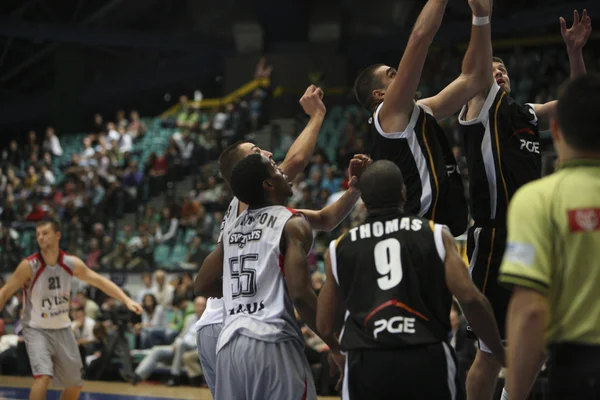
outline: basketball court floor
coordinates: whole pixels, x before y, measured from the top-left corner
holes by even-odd
[[[105,382],[99,382],[95,381],[85,383],[83,391],[79,400],[165,400],[169,399],[194,400],[211,400],[212,397],[209,390],[203,388],[181,387],[171,388],[163,385],[147,384],[142,383],[134,386],[125,383]],[[28,399],[29,393],[29,389],[33,381],[32,378],[5,376],[0,376],[0,400],[21,400]],[[47,400],[59,400],[60,392],[56,390],[49,390]],[[339,397],[320,397],[321,400],[330,400],[339,399]]]

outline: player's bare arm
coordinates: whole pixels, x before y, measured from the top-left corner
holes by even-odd
[[[302,319],[314,332],[318,332],[316,327],[317,297],[312,287],[308,265],[307,256],[312,246],[313,238],[311,226],[303,216],[293,216],[287,223],[284,229],[283,241],[285,253],[284,271],[289,293],[296,308]]]
[[[586,69],[584,60],[582,50],[592,32],[591,19],[587,14],[587,10],[584,9],[581,17],[576,9],[573,13],[573,25],[567,29],[566,20],[560,16],[560,21],[561,33],[567,48],[570,65],[570,79],[586,74]],[[552,101],[542,104],[532,104],[540,123],[540,128],[544,130],[549,129],[549,121],[556,111],[556,101]]]
[[[310,116],[310,120],[302,132],[294,142],[288,151],[284,160],[280,166],[292,181],[309,163],[317,142],[318,135],[325,117],[326,109],[322,101],[323,95],[323,90],[311,84],[307,89],[305,93],[299,101],[306,114]]]
[[[361,193],[357,186],[360,177],[366,168],[373,162],[368,156],[360,154],[356,154],[350,162],[348,172],[350,178],[349,187],[341,198],[334,203],[318,211],[312,210],[297,210],[306,216],[313,230],[324,231],[329,232],[336,228],[348,215],[360,197]]]
[[[540,366],[540,359],[545,358],[544,351],[544,334],[548,309],[548,302],[546,296],[532,289],[516,286],[510,301],[507,316],[507,340],[510,344],[507,351],[507,366],[509,366],[507,374],[507,391],[510,395],[511,400],[517,400],[526,399],[529,393],[531,384],[535,379]]]
[[[131,299],[113,282],[101,276],[91,269],[80,259],[74,256],[74,262],[73,275],[79,279],[101,290],[109,296],[118,300],[122,303],[126,305],[129,310],[139,314],[143,311],[141,305]]]
[[[317,323],[317,327],[321,338],[325,341],[337,341],[335,334],[340,331],[343,325],[343,310],[341,306],[342,302],[341,294],[332,272],[331,261],[331,255],[328,250],[325,257],[325,266],[326,280],[319,294],[318,302]]]
[[[222,297],[222,281],[223,273],[224,251],[222,242],[220,242],[215,250],[212,251],[205,259],[194,281],[194,290],[196,294],[206,297]]]
[[[21,261],[14,272],[3,287],[0,290],[0,311],[9,299],[32,278],[32,272],[27,259]]]
[[[379,113],[379,122],[384,132],[392,133],[404,131],[408,125],[414,106],[414,100],[430,45],[441,24],[448,0],[429,0],[418,17],[407,44],[396,73],[393,69],[386,71],[387,79],[393,79],[386,91],[377,90],[373,93],[376,99],[383,100],[385,91],[385,99]]]
[[[458,252],[454,237],[445,227],[443,230],[443,240],[446,253],[445,263],[446,283],[448,288],[458,301],[467,319],[477,335],[487,344],[495,357],[501,365],[505,365],[505,355],[498,328],[491,306],[486,298],[475,286],[469,276],[467,267]]]
[[[493,86],[492,65],[491,27],[489,20],[491,13],[491,0],[469,0],[469,4],[472,10],[473,22],[469,45],[462,63],[461,75],[435,96],[418,101],[430,108],[437,119],[441,120],[452,115],[476,96],[478,98],[473,104],[469,104],[469,108],[476,112],[475,117],[479,114],[489,90]],[[477,111],[477,105],[479,105],[479,111]]]

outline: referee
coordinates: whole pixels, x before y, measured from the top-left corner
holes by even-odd
[[[514,287],[507,316],[508,353],[507,389],[511,400],[525,399],[538,369],[539,361],[545,349],[549,350],[552,361],[549,370],[550,399],[600,399],[600,393],[600,277],[600,114],[597,109],[600,102],[600,74],[591,74],[574,79],[568,84],[559,98],[557,108],[557,120],[552,121],[552,135],[560,162],[557,173],[526,185],[516,193],[509,207],[508,222],[508,243],[499,277],[500,283]]]

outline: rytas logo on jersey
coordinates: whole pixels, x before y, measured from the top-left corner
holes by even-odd
[[[249,233],[234,232],[230,234],[229,239],[229,244],[231,245],[238,244],[240,248],[244,247],[248,241],[259,241],[262,236],[262,229],[256,229]]]
[[[55,306],[59,306],[70,302],[70,295],[63,295],[61,296],[55,296],[47,298],[43,298],[42,301],[42,308],[46,308],[51,309]]]

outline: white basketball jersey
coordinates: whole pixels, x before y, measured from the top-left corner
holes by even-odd
[[[224,304],[221,298],[214,298],[212,297],[207,299],[206,308],[200,319],[195,326],[197,331],[203,327],[208,325],[219,324],[223,323],[224,315]],[[239,201],[235,196],[230,203],[226,213],[224,216],[221,224],[219,237],[217,243],[220,243],[222,239],[224,231],[232,227],[238,215],[239,209]]]
[[[57,264],[52,266],[46,264],[39,252],[27,258],[32,270],[32,279],[24,288],[24,308],[22,321],[25,326],[40,329],[60,329],[70,327],[71,323],[69,315],[71,296],[71,287],[74,264],[73,257],[60,250]]]
[[[222,241],[224,249],[223,284],[223,299],[225,306],[225,320],[223,329],[218,340],[217,351],[238,334],[269,342],[279,342],[287,340],[297,340],[303,345],[302,335],[296,321],[293,304],[286,285],[284,269],[284,257],[280,249],[281,240],[286,222],[297,212],[282,206],[272,206],[259,209],[247,210],[238,217],[232,227],[225,230]]]

